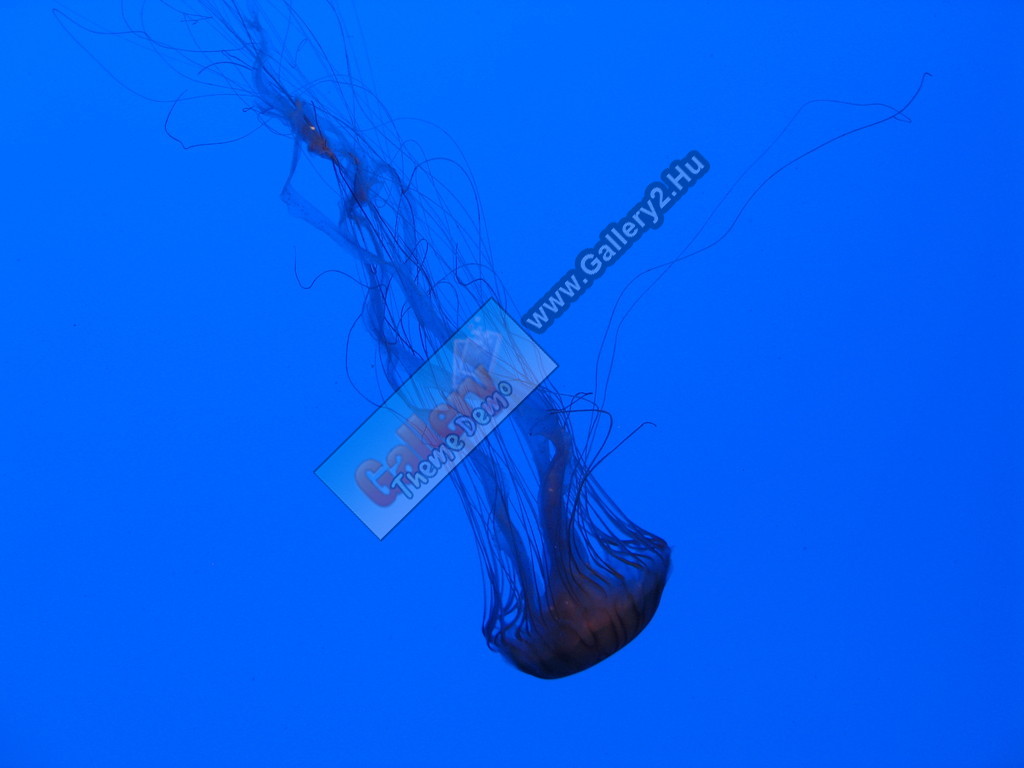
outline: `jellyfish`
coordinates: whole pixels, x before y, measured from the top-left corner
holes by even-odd
[[[330,271],[356,278],[365,292],[359,316],[375,347],[378,391],[367,398],[380,402],[381,395],[397,388],[489,298],[508,303],[493,268],[472,181],[461,162],[425,157],[399,134],[397,124],[363,81],[344,50],[331,55],[309,23],[287,1],[243,5],[229,0],[195,0],[188,9],[173,7],[168,25],[185,36],[172,41],[159,35],[151,16],[124,22],[126,28],[110,33],[57,10],[57,20],[74,36],[83,31],[81,45],[93,55],[95,36],[113,36],[151,51],[185,80],[186,90],[169,100],[166,133],[187,148],[212,141],[192,142],[180,133],[181,110],[212,98],[234,98],[254,124],[283,136],[293,148],[280,197],[291,213],[327,236],[349,258],[348,267]],[[567,398],[546,384],[535,390],[460,466],[451,478],[471,524],[485,578],[484,635],[488,644],[521,670],[539,678],[560,678],[585,670],[625,647],[647,626],[656,611],[670,571],[671,549],[665,541],[630,521],[599,484],[593,472],[600,459],[585,450],[594,437],[592,423],[583,442],[573,432],[584,398]],[[341,16],[329,2],[326,7],[344,38]]]
[[[340,44],[333,52],[323,41],[325,27],[312,25],[285,0],[242,5],[234,0],[192,0],[188,8],[164,3],[156,9],[172,14],[162,27],[147,13],[112,33],[56,10],[57,19],[104,68],[96,40],[129,41],[161,59],[186,88],[168,99],[166,133],[185,147],[221,143],[210,136],[195,142],[186,135],[188,127],[207,129],[203,119],[181,120],[182,113],[211,99],[232,101],[250,124],[224,140],[233,142],[261,128],[279,135],[292,147],[280,198],[294,216],[323,233],[345,255],[346,265],[319,273],[306,289],[331,273],[355,279],[364,293],[358,319],[372,343],[375,365],[346,368],[355,389],[377,405],[398,388],[487,300],[510,305],[493,267],[475,187],[463,161],[427,155],[404,136],[349,54],[343,17],[329,0],[322,6]],[[564,678],[595,666],[633,641],[655,616],[670,573],[672,548],[661,538],[631,521],[599,483],[595,472],[608,453],[610,430],[600,395],[566,395],[546,383],[537,388],[450,476],[470,522],[484,575],[484,634],[487,644],[523,672],[544,679]],[[695,245],[703,226],[675,260],[640,271],[617,302],[617,326],[607,325],[604,347],[612,358],[620,327],[632,308],[678,261],[713,247],[730,232],[754,196],[785,167],[843,137],[905,115],[902,108],[887,107],[886,115],[813,147],[766,177],[742,203],[718,239]],[[608,373],[593,389],[606,388]]]

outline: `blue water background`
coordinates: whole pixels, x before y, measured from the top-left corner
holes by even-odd
[[[792,166],[760,194],[722,245],[680,265],[650,292],[623,329],[607,398],[616,440],[652,421],[601,465],[600,478],[628,516],[672,543],[675,565],[658,615],[638,640],[600,666],[564,681],[539,681],[515,671],[482,643],[482,583],[470,528],[451,488],[438,490],[381,543],[317,480],[312,471],[369,413],[345,377],[345,337],[362,301],[357,287],[339,278],[303,292],[291,273],[351,262],[279,203],[292,145],[273,134],[185,153],[161,131],[167,108],[138,99],[115,84],[61,31],[43,3],[5,2],[0,47],[6,90],[0,302],[0,766],[784,766],[1024,766],[1021,341],[1022,13],[1019,3],[775,4],[361,4],[350,20],[353,50],[391,112],[444,126],[474,171],[501,278],[521,310],[533,303],[610,221],[625,214],[667,162],[697,148],[713,168],[677,207],[541,338],[563,392],[591,391],[600,338],[619,291],[638,270],[676,256],[708,211],[804,101],[817,98],[902,104],[932,71],[909,116],[840,142]],[[801,122],[774,164],[885,112],[837,108]],[[402,132],[430,152],[451,153],[434,129],[409,123]],[[159,62],[139,56],[137,74],[168,82]],[[104,19],[116,4],[82,3],[76,9]],[[209,128],[216,135],[226,104],[211,105]]]

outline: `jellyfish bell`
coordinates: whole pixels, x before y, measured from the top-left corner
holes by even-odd
[[[651,620],[657,610],[668,575],[669,559],[667,552],[660,562],[640,568],[632,566],[620,579],[608,579],[602,584],[592,578],[570,584],[558,584],[541,609],[533,612],[519,631],[504,638],[498,648],[518,669],[539,678],[552,679],[565,677],[592,667],[620,650],[638,636]]]
[[[518,608],[506,616],[493,617],[484,627],[490,645],[523,672],[545,679],[564,678],[598,664],[633,641],[655,616],[669,574],[672,551],[665,541],[628,520],[597,482],[592,471],[600,461],[588,462],[577,454],[571,426],[542,394],[535,403],[526,404],[519,424],[536,439],[531,449],[540,479],[540,494],[527,512],[536,515],[535,535],[529,557],[515,556],[503,573],[512,573],[512,593]],[[520,515],[518,529],[509,539],[519,543],[529,527]],[[503,512],[498,519],[516,519]]]

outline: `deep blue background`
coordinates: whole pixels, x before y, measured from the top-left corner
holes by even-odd
[[[721,246],[679,266],[645,300],[625,330],[608,399],[619,438],[643,421],[655,421],[603,464],[600,477],[627,514],[674,545],[675,567],[658,616],[624,652],[582,675],[552,683],[523,676],[487,650],[479,633],[482,591],[471,532],[451,490],[438,491],[381,544],[311,473],[367,413],[344,379],[344,336],[360,298],[343,280],[300,291],[291,275],[293,253],[318,263],[336,254],[277,201],[292,147],[273,135],[185,153],[161,133],[165,110],[121,90],[57,26],[43,3],[6,2],[0,32],[0,67],[5,73],[0,335],[0,766],[1024,766],[1022,475],[1021,8],[1020,4],[788,4],[782,9],[739,4],[588,3],[482,9],[479,4],[363,4],[349,23],[378,93],[395,114],[425,118],[446,128],[464,150],[478,181],[498,267],[521,309],[532,303],[675,156],[698,148],[713,165],[696,190],[541,338],[565,391],[588,389],[603,324],[623,283],[639,269],[675,255],[707,210],[804,100],[817,98],[903,103],[926,70],[934,73],[904,124],[891,122],[815,154],[775,179]],[[803,124],[789,149],[863,121],[857,111]]]

